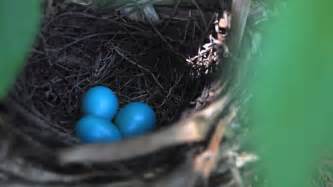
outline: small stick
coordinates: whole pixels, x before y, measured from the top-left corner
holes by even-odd
[[[164,90],[164,88],[155,75],[148,69],[144,67],[128,57],[126,55],[122,53],[118,47],[114,46],[113,48],[117,54],[124,58],[127,61],[131,64],[136,66],[144,71],[149,74],[150,74],[153,79],[158,86],[163,90]]]
[[[232,53],[237,53],[241,44],[245,28],[249,12],[250,8],[251,2],[250,0],[233,0],[232,3],[232,28],[231,47]]]
[[[237,110],[233,109],[232,110],[225,118],[221,119],[217,126],[208,146],[207,150],[198,155],[194,160],[193,165],[194,170],[206,179],[208,179],[213,170],[215,169],[220,149],[220,145],[224,136],[224,134],[226,126],[230,124],[235,117],[236,115],[236,111]]]
[[[75,183],[31,183],[33,182],[22,180],[17,179],[9,181],[4,181],[0,182],[0,185],[4,187],[93,187],[134,187],[148,187],[142,182],[137,180],[122,182],[118,182],[98,183],[91,183],[87,182]]]
[[[198,10],[200,14],[200,15],[205,27],[206,30],[208,26],[208,24],[204,14],[197,1],[196,0],[192,0],[192,2],[194,5]]]
[[[8,98],[6,103],[5,104],[8,108],[16,112],[30,122],[34,124],[43,130],[46,129],[53,132],[51,133],[54,135],[60,136],[59,137],[62,141],[63,142],[67,144],[72,144],[77,142],[77,140],[69,135],[70,134],[65,133],[63,129],[50,128],[50,126],[55,126],[51,124],[50,124],[46,121],[40,118],[35,115],[31,114],[31,112],[26,109],[22,106],[21,106],[14,100],[10,98]]]
[[[101,36],[116,35],[114,34],[120,35],[118,34],[122,34],[124,35],[129,33],[123,32],[107,32],[105,33],[99,33],[91,34],[75,40],[75,41],[69,43],[60,48],[53,49],[49,49],[49,51],[57,52],[62,51],[76,44],[85,40]]]
[[[211,139],[211,141],[206,152],[197,156],[198,157],[193,157],[194,152],[190,152],[186,161],[178,167],[170,174],[159,180],[153,182],[152,185],[147,184],[147,186],[166,187],[172,187],[176,186],[189,187],[200,186],[197,184],[201,184],[203,174],[205,173],[207,174],[203,182],[207,181],[209,175],[213,170],[218,158],[217,156],[222,138],[223,138],[225,126],[229,125],[234,118],[236,114],[233,110],[232,112],[228,114],[225,118],[221,119],[217,126],[214,134]],[[206,161],[207,155],[207,151],[212,152],[213,157]],[[198,169],[198,163],[199,159],[202,167]]]
[[[18,158],[9,158],[11,159],[6,159],[6,161],[0,163],[0,173],[6,173],[10,175],[15,176],[16,178],[31,182],[42,183],[50,183],[54,182],[54,183],[58,182],[65,183],[71,183],[78,182],[84,180],[92,179],[97,176],[107,176],[107,173],[97,172],[93,171],[82,174],[69,174],[57,173],[52,171],[46,170],[42,168],[37,168],[39,167],[31,164],[32,163],[24,162]]]

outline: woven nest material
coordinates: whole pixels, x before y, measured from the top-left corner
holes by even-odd
[[[194,116],[201,125],[201,116],[214,115],[201,109],[216,101],[224,85],[219,81],[214,81],[224,64],[222,55],[208,59],[209,55],[201,55],[199,62],[205,60],[205,67],[187,59],[198,55],[198,48],[208,41],[208,37],[214,30],[215,13],[223,12],[220,7],[212,11],[192,10],[181,8],[173,14],[162,16],[162,23],[158,25],[132,21],[114,12],[100,12],[90,8],[74,5],[55,4],[52,10],[46,10],[40,33],[26,65],[9,96],[2,107],[1,128],[1,159],[6,160],[0,164],[0,177],[4,186],[182,186],[196,174],[186,172],[194,155],[203,151],[210,142],[201,136],[194,137],[190,134],[176,135],[178,130],[169,125],[180,124]],[[94,85],[106,85],[115,91],[119,97],[121,105],[134,101],[143,101],[148,103],[156,110],[158,119],[157,129],[146,137],[139,137],[137,141],[159,140],[166,135],[174,133],[174,142],[161,144],[162,149],[154,149],[155,143],[146,154],[130,155],[122,156],[122,151],[131,143],[138,146],[135,139],[123,142],[125,148],[117,147],[119,159],[112,160],[113,152],[108,155],[108,151],[119,145],[99,145],[102,147],[82,147],[73,134],[73,125],[80,117],[80,100],[84,92]],[[232,179],[228,166],[215,180],[216,184],[227,183]],[[203,134],[215,135],[208,124]],[[140,153],[146,147],[132,148]],[[224,107],[228,101],[223,100],[222,104],[217,107]],[[226,116],[221,108],[219,117]],[[93,154],[98,155],[97,157],[86,159]],[[171,10],[163,6],[160,11],[167,10]],[[71,160],[75,154],[82,155],[75,158]],[[178,184],[171,184],[176,180]]]

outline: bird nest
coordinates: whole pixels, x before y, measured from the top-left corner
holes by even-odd
[[[219,46],[214,35],[217,13],[223,12],[221,8],[204,11],[197,7],[193,10],[180,7],[158,7],[162,22],[158,25],[133,21],[117,12],[102,12],[94,9],[71,4],[56,4],[46,9],[38,38],[25,67],[9,96],[1,107],[1,158],[6,161],[0,164],[1,176],[4,185],[23,186],[180,186],[196,184],[198,179],[212,177],[212,165],[222,162],[229,166],[225,155],[217,159],[216,150],[221,143],[225,125],[230,123],[235,113],[225,111],[229,103],[228,97],[223,95],[226,85],[224,80],[216,79],[222,72],[225,76],[227,68],[223,56],[226,46]],[[151,105],[157,113],[157,127],[153,133],[111,144],[92,145],[81,145],[73,133],[73,126],[80,117],[80,101],[86,90],[95,85],[106,85],[117,93],[121,106],[132,101],[143,101]],[[227,183],[233,180],[227,166],[215,179],[216,184]]]

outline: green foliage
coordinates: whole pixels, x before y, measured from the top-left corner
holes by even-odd
[[[251,110],[252,114],[254,144],[257,148],[261,162],[260,168],[266,181],[259,186],[274,187],[309,187],[314,185],[312,180],[320,159],[324,153],[331,153],[332,144],[331,135],[333,131],[332,121],[333,115],[333,42],[331,12],[333,5],[333,1],[320,0],[316,1],[310,0],[294,0],[287,1],[286,6],[277,19],[270,22],[265,31],[263,55],[256,59],[252,66],[256,76],[251,80],[254,97]]]
[[[1,75],[0,84],[0,98],[2,98],[7,94],[8,90],[13,83],[16,77],[24,62],[25,58],[34,39],[34,37],[37,31],[40,20],[40,0],[31,0],[27,1],[17,0],[1,0],[0,3],[0,77]]]

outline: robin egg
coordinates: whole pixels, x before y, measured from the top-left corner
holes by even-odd
[[[96,86],[91,88],[85,93],[85,94],[82,101],[82,109],[83,113],[90,115],[93,115],[97,117],[100,117],[108,119],[112,119],[116,113],[118,109],[119,106],[117,97],[113,91],[107,87],[103,86]]]
[[[116,126],[114,125],[109,121],[104,118],[100,118],[95,116],[87,115],[89,116],[85,116],[79,120],[76,124],[75,129],[75,133],[82,143],[110,143],[121,139],[122,137],[120,132]]]
[[[156,120],[156,115],[152,108],[148,105],[144,103],[140,102],[134,102],[129,104],[128,104],[122,108],[116,116],[115,119],[115,123],[119,128],[120,131],[124,137],[129,137],[139,135],[141,135],[147,132],[152,130],[155,126]]]

